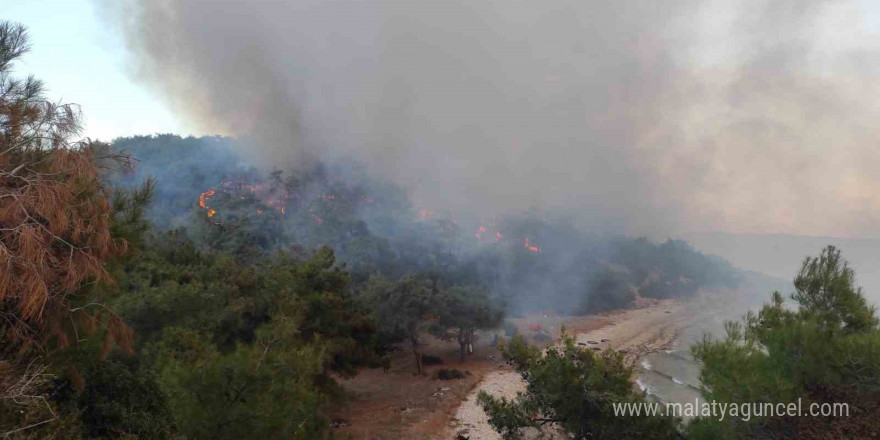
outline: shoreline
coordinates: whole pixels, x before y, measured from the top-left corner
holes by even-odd
[[[687,303],[674,300],[661,300],[642,308],[618,310],[606,314],[564,319],[560,319],[561,325],[571,324],[576,342],[582,346],[625,351],[625,361],[630,365],[634,365],[642,357],[658,351],[670,349],[682,329],[694,321],[694,314],[689,312]],[[510,399],[515,398],[517,393],[525,391],[526,385],[518,373],[508,366],[502,365],[499,369],[486,374],[480,382],[476,384],[456,411],[445,438],[460,438],[459,435],[470,440],[501,440],[501,436],[490,427],[487,416],[475,399],[480,391]],[[582,326],[578,322],[589,318],[601,318],[599,327],[592,325]],[[536,437],[539,433],[527,433],[525,439]],[[554,331],[554,339],[559,337],[558,331]]]

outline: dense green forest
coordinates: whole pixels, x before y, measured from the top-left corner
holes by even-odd
[[[533,212],[482,219],[413,205],[404,189],[372,176],[355,164],[318,164],[306,169],[266,169],[246,163],[247,144],[223,137],[183,138],[172,134],[123,138],[111,142],[79,141],[79,109],[47,100],[39,80],[13,76],[12,64],[30,48],[24,28],[5,22],[0,27],[0,305],[4,319],[0,323],[0,437],[14,439],[46,438],[205,439],[277,438],[318,439],[333,436],[326,410],[347,397],[337,380],[388,364],[390,356],[414,355],[413,372],[422,373],[421,338],[428,334],[458,343],[463,360],[478,330],[498,328],[506,317],[542,310],[570,314],[595,312],[631,306],[637,297],[661,299],[696,295],[701,288],[735,286],[741,274],[720,258],[705,255],[674,239],[658,244],[644,238],[610,237],[584,233],[566,222]],[[801,393],[820,400],[845,395],[876,409],[878,323],[836,251],[826,250],[818,260],[809,260],[796,281],[798,310],[786,310],[779,295],[743,328],[731,324],[727,341],[708,340],[694,350],[703,363],[706,392],[718,399],[789,397]],[[595,354],[567,342],[545,355],[516,339],[506,346],[506,355],[530,381],[529,393],[519,404],[483,398],[499,429],[512,437],[540,412],[580,438],[605,438],[624,425],[607,414],[609,400],[594,401],[595,394],[633,402],[645,398],[633,388],[633,372],[613,353]],[[693,423],[688,435],[738,437],[792,428],[771,423],[745,424]],[[650,433],[649,439],[679,436],[679,421],[664,417],[633,424],[627,433]],[[568,384],[581,382],[591,394],[575,399]],[[752,380],[741,382],[734,369]]]

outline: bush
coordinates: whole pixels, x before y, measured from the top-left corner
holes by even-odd
[[[450,380],[463,379],[468,375],[460,370],[452,368],[454,369],[441,369],[437,370],[436,374],[436,378],[440,380]]]
[[[537,343],[543,344],[546,343],[551,342],[553,339],[551,335],[542,329],[541,331],[535,332],[532,337],[533,340]]]
[[[437,356],[429,355],[426,354],[422,356],[422,362],[423,366],[427,366],[442,365],[444,364],[444,362],[441,358]]]
[[[848,402],[852,416],[836,419],[783,418],[771,419],[758,417],[746,422],[733,418],[721,422],[710,419],[693,425],[688,431],[708,437],[717,434],[724,438],[755,438],[756,432],[768,438],[790,437],[790,433],[797,432],[797,438],[876,438],[879,410],[875,402],[880,401],[880,386],[876,383],[880,373],[880,333],[874,307],[868,305],[860,289],[854,285],[855,275],[836,249],[829,246],[816,258],[807,258],[794,282],[796,292],[790,296],[799,304],[797,310],[785,306],[783,295],[773,292],[771,303],[764,305],[757,315],[748,313],[742,322],[726,323],[727,337],[719,341],[707,339],[692,348],[693,356],[702,362],[701,380],[708,391],[707,399],[722,402],[791,402],[802,398],[805,409],[811,403]]]
[[[490,425],[505,438],[519,438],[525,428],[543,429],[550,422],[574,439],[652,439],[663,440],[679,438],[679,420],[668,416],[618,417],[614,412],[614,403],[645,402],[643,395],[635,390],[633,379],[633,369],[625,364],[622,354],[610,350],[600,353],[578,347],[572,338],[563,336],[561,344],[552,346],[543,354],[540,348],[527,345],[520,336],[503,348],[504,358],[513,365],[527,383],[527,390],[514,400],[495,397],[481,391],[477,399],[488,415]]]
[[[616,269],[609,267],[594,276],[590,283],[589,295],[585,302],[584,311],[588,313],[594,313],[609,310],[624,308],[630,306],[636,297],[631,285],[629,276],[624,270]]]
[[[104,361],[95,361],[78,369],[80,376],[76,379],[65,376],[55,381],[51,395],[52,400],[59,404],[64,414],[78,414],[80,419],[80,429],[83,436],[89,438],[118,438],[125,435],[146,439],[164,439],[173,437],[174,420],[165,395],[160,389],[155,376],[147,369],[139,365],[138,359],[115,355]]]
[[[322,345],[299,341],[300,327],[296,319],[279,316],[257,330],[257,339],[253,345],[238,344],[234,351],[222,353],[212,344],[209,337],[190,330],[167,328],[161,341],[152,347],[160,371],[159,382],[166,393],[180,433],[191,439],[212,439],[216,440],[249,438],[309,440],[327,438],[330,420],[322,413],[327,397],[315,379],[321,377],[323,359],[327,354]]]

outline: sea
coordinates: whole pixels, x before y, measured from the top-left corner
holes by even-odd
[[[703,292],[688,305],[695,311],[697,318],[682,329],[669,349],[651,353],[640,358],[637,368],[637,384],[653,401],[680,403],[692,403],[697,399],[706,401],[701,391],[700,372],[701,367],[691,354],[691,347],[701,341],[707,336],[714,339],[723,339],[725,335],[724,326],[726,321],[739,320],[750,310],[757,312],[763,303],[769,301],[770,293],[777,290],[787,296],[786,286],[791,286],[791,282],[757,273],[749,272],[737,288]]]

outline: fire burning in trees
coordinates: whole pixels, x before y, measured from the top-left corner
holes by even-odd
[[[482,238],[482,234],[486,232],[486,228],[485,227],[481,225],[477,231],[475,235],[478,240],[479,240]]]
[[[210,197],[214,196],[216,192],[213,188],[209,190],[201,193],[199,197],[199,206],[202,208],[207,210],[207,217],[211,217],[217,212],[208,206],[207,202]]]
[[[493,221],[489,223],[489,228],[481,224],[475,234],[476,239],[481,242],[485,239],[487,239],[494,236],[494,241],[499,242],[503,238],[503,234],[497,229],[496,223]],[[494,234],[488,230],[490,230],[494,230]]]
[[[532,252],[539,253],[543,251],[536,245],[530,244],[529,245],[529,240],[526,236],[524,243],[524,247],[530,251]]]
[[[208,209],[207,203],[207,199],[215,195],[215,190],[211,189],[209,190],[204,192],[200,194],[199,199],[199,206],[204,209]]]
[[[262,184],[253,185],[240,181],[225,181],[220,184],[227,191],[237,191],[239,199],[246,199],[245,192],[253,194],[255,196],[260,196],[266,193]],[[217,194],[215,189],[212,188],[200,194],[198,203],[201,208],[206,210],[207,217],[212,217],[218,212],[208,204],[209,199],[213,197]],[[264,196],[264,202],[267,206],[276,210],[285,215],[288,195],[285,190],[285,197],[266,199]],[[256,210],[257,214],[262,214],[265,210],[258,208]]]
[[[264,205],[284,215],[286,211],[287,203],[292,197],[285,189],[283,196],[277,197],[278,191],[266,190],[262,184],[250,184],[240,181],[224,181],[219,189],[225,193],[232,192],[233,196],[243,199],[250,197],[258,198]],[[474,235],[478,243],[492,242],[499,243],[505,236],[498,230],[494,220],[479,226]],[[217,214],[217,210],[209,204],[211,198],[217,196],[217,190],[212,188],[199,194],[198,205],[206,211],[206,216],[210,218]],[[423,221],[436,218],[439,212],[419,208],[416,219]],[[334,194],[323,193],[318,195],[318,199],[330,202],[343,202],[347,199],[343,195],[341,199]],[[542,249],[536,245],[529,242],[530,238],[526,237],[523,242],[523,247],[527,250],[534,253],[541,253]],[[321,227],[324,223],[324,219],[313,213],[311,215],[312,224]],[[361,193],[357,200],[370,205],[374,204],[375,200]],[[255,212],[259,215],[265,213],[265,207],[256,207]],[[457,225],[458,223],[454,213],[449,213],[450,220]],[[293,199],[299,199],[298,194],[293,194]],[[312,212],[313,208],[307,210]]]
[[[250,184],[241,179],[222,182],[219,186],[203,192],[199,195],[198,203],[201,208],[205,210],[207,217],[213,217],[222,207],[213,206],[209,204],[211,198],[223,194],[228,194],[243,200],[251,198],[256,200],[266,206],[254,207],[256,214],[263,214],[268,208],[285,215],[287,211],[288,204],[291,200],[300,199],[300,194],[294,191],[292,192],[287,189],[269,188],[260,183]],[[347,198],[331,193],[323,193],[316,197],[327,202],[343,202]],[[374,205],[376,201],[365,194],[360,194],[356,199],[368,205]],[[324,222],[320,217],[314,216],[314,224],[319,226]]]

